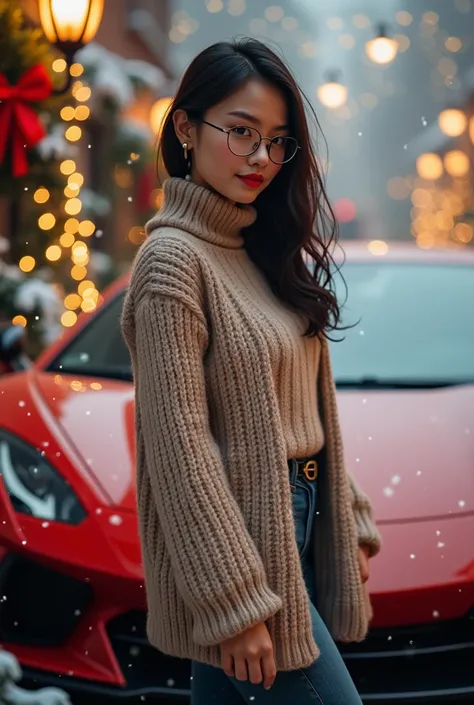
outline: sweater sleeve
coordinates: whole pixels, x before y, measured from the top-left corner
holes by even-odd
[[[183,302],[171,296],[147,295],[140,302],[135,312],[135,335],[136,353],[134,363],[136,402],[139,406],[147,470],[158,515],[180,595],[193,615],[193,639],[203,646],[217,644],[274,615],[282,606],[281,599],[271,591],[267,583],[263,562],[246,528],[242,514],[230,490],[219,449],[210,430],[203,361],[208,339],[208,328],[201,318]]]
[[[359,541],[359,545],[364,545],[369,547],[369,556],[373,557],[380,551],[381,545],[381,537],[373,518],[372,508],[371,503],[368,497],[360,488],[352,474],[348,473],[351,494],[352,506],[356,523]]]

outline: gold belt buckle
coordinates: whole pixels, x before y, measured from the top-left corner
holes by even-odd
[[[307,480],[312,481],[316,480],[318,473],[318,468],[316,460],[308,460],[303,467],[303,471]]]

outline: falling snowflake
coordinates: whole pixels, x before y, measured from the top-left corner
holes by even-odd
[[[25,541],[24,539],[22,542],[22,545],[26,545],[27,543],[26,539]]]
[[[44,529],[45,528],[49,527],[49,522],[45,521],[44,522],[43,521],[41,525]]]
[[[173,687],[175,685],[175,681],[171,678],[167,680],[167,686],[169,687]]]
[[[432,613],[434,618],[438,618],[440,615],[439,611],[435,610],[434,609],[433,613]]]
[[[425,126],[428,124],[426,118],[423,116],[421,119],[422,125]]]
[[[437,543],[437,547],[439,548],[443,548],[445,545],[445,543],[440,541],[440,542]]]
[[[115,526],[118,526],[122,524],[123,520],[121,516],[114,514],[116,515],[111,515],[109,518],[109,523]]]
[[[458,506],[461,508],[465,507],[465,502],[464,500],[460,500],[459,502],[458,500]]]
[[[397,485],[400,483],[401,479],[402,478],[398,475],[394,475],[391,480],[391,482],[393,485]]]
[[[418,470],[416,474],[418,475],[416,476],[421,476],[422,472],[421,470]]]
[[[18,404],[20,407],[24,407],[26,405],[25,401],[22,400],[18,402]]]
[[[414,554],[410,554],[410,559],[415,559],[416,557],[416,555]]]
[[[384,488],[383,493],[385,496],[389,497],[393,496],[394,492],[393,488],[389,487],[385,487],[387,488]]]

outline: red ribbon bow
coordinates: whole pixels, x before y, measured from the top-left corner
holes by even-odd
[[[10,85],[5,75],[0,72],[0,164],[4,161],[7,144],[7,140],[11,137],[12,151],[12,169],[14,177],[21,177],[28,173],[28,165],[26,149],[34,146],[46,135],[35,110],[29,103],[39,102],[45,100],[51,95],[53,87],[51,80],[43,64],[37,64],[27,71],[20,79],[17,85]]]

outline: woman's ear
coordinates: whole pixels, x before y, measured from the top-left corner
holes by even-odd
[[[179,109],[173,113],[173,123],[176,135],[180,143],[181,144],[186,143],[188,149],[192,149],[193,145],[193,125],[188,119],[186,111]]]

